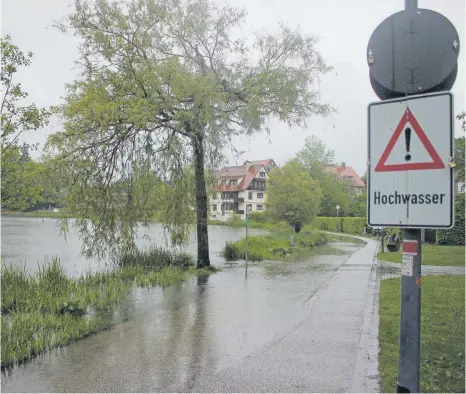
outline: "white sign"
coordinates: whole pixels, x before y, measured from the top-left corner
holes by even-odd
[[[412,276],[413,274],[413,256],[411,255],[403,254],[402,257],[402,270],[401,274],[404,276]]]
[[[453,170],[450,165],[453,154],[453,95],[448,92],[442,92],[371,103],[368,109],[368,222],[369,226],[425,228],[449,228],[453,226],[453,208],[454,204],[453,181]]]

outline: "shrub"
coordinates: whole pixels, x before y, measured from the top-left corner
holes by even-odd
[[[271,221],[270,220],[266,214],[265,212],[250,212],[248,216],[249,220],[258,223],[265,223],[269,221]]]
[[[323,231],[340,232],[354,234],[359,234],[363,233],[366,226],[366,219],[361,217],[316,217],[312,223],[312,227]]]
[[[186,253],[170,251],[159,247],[152,247],[145,249],[132,249],[123,254],[118,258],[117,263],[120,267],[140,266],[145,268],[158,269],[167,266],[177,266],[186,267],[194,265],[194,260],[192,256]]]
[[[455,208],[455,224],[452,229],[444,230],[437,230],[437,244],[446,245],[465,245],[465,193],[459,193],[456,195]]]

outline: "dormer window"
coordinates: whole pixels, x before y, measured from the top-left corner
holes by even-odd
[[[266,172],[264,171],[260,171],[259,173],[259,177],[264,178],[266,177]]]
[[[237,180],[230,180],[230,186],[237,186],[238,183]]]

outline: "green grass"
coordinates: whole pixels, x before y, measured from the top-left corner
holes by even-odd
[[[433,276],[422,278],[421,346],[421,391],[426,392],[465,392],[465,281],[463,276]],[[398,363],[399,330],[400,314],[400,278],[384,280],[381,282],[380,301],[379,342],[380,346],[379,361],[379,368],[381,376],[382,392],[396,392],[396,386]]]
[[[426,244],[422,244],[422,264],[425,265],[450,266],[465,266],[465,246],[459,246],[438,245]],[[377,257],[379,260],[392,262],[401,263],[402,254],[401,250],[397,252],[389,252],[379,253]]]
[[[252,261],[257,261],[278,259],[290,254],[298,252],[301,253],[308,251],[314,246],[326,243],[328,240],[328,235],[320,231],[312,231],[304,229],[298,234],[296,234],[290,230],[286,231],[281,230],[272,232],[268,234],[248,237],[248,259]],[[227,242],[222,252],[223,257],[230,261],[245,259],[246,242],[245,238],[235,242]],[[295,238],[295,248],[290,248],[290,237],[293,234]]]
[[[2,313],[1,324],[2,333],[1,350],[1,367],[5,368],[24,361],[54,347],[62,346],[111,326],[115,323],[115,310],[120,302],[128,295],[135,286],[146,287],[169,286],[187,279],[192,275],[206,275],[215,270],[206,269],[196,270],[192,256],[181,253],[175,253],[156,248],[126,254],[119,259],[114,269],[96,273],[88,273],[76,278],[69,277],[56,258],[41,265],[38,274],[28,274],[24,268],[1,266],[1,309]]]
[[[49,218],[70,218],[74,217],[69,213],[65,212],[55,212],[48,210],[40,210],[27,212],[13,211],[8,211],[2,210],[1,213],[2,216],[25,217]]]

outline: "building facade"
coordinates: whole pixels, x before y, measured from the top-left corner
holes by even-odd
[[[270,160],[254,161],[247,161],[241,166],[233,166],[223,167],[216,175],[216,179],[218,183],[217,190],[211,197],[210,219],[215,220],[228,221],[235,213],[245,220],[245,215],[248,205],[250,212],[262,212],[265,210],[266,190],[266,185],[270,170],[277,166],[271,159]]]
[[[342,179],[348,182],[354,189],[358,194],[362,192],[366,186],[354,169],[352,167],[346,166],[346,162],[342,162],[341,165],[337,166],[327,167],[327,171],[334,174],[338,175]]]

